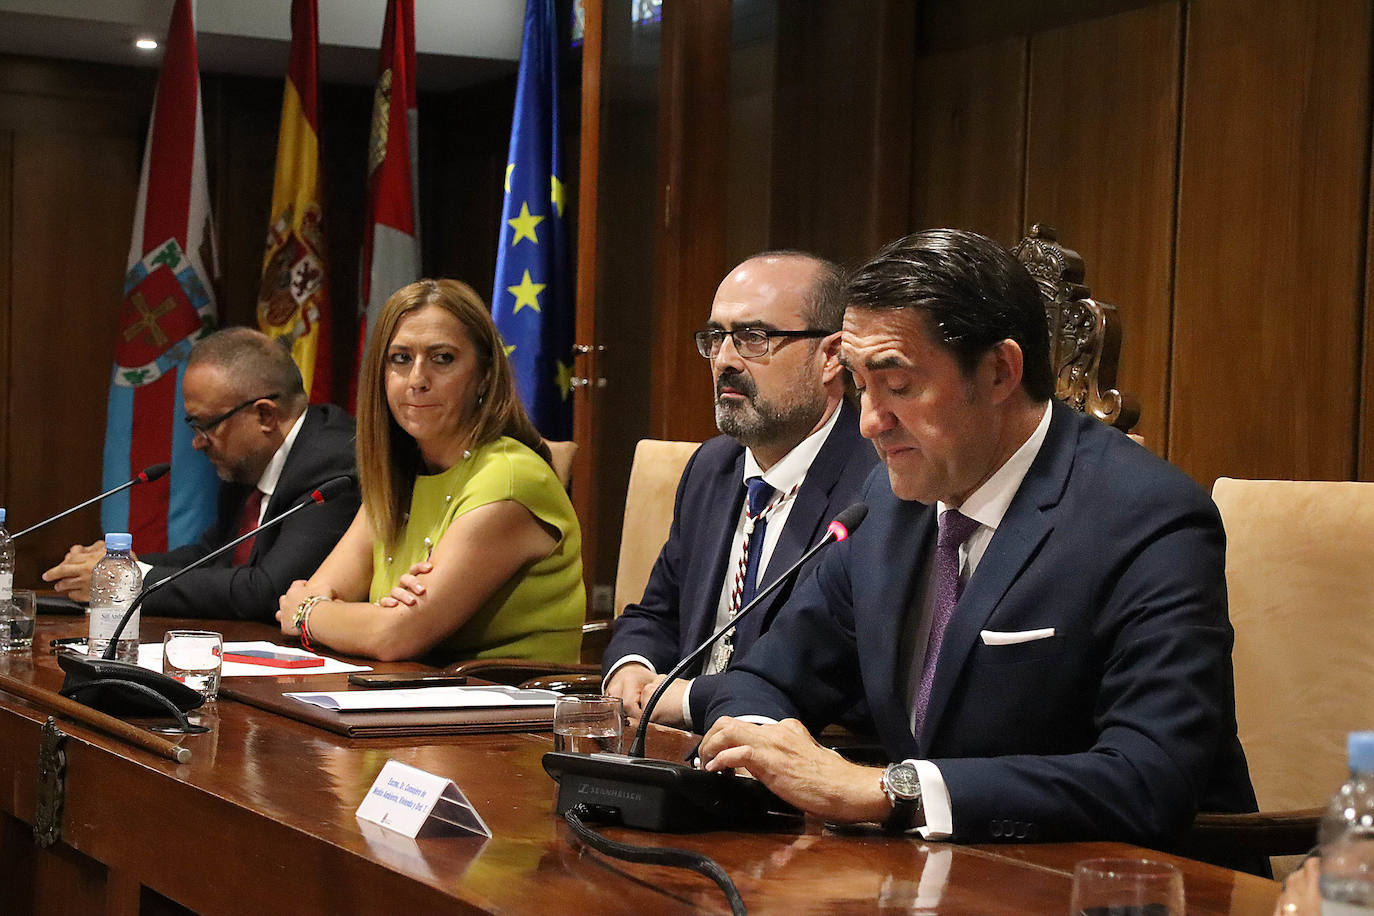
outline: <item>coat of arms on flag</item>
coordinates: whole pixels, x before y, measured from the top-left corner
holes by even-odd
[[[214,301],[207,292],[207,285],[175,239],[171,238],[136,262],[126,275],[115,353],[114,385],[126,387],[139,387],[155,381],[185,359],[193,342],[213,330],[216,322]]]
[[[291,344],[308,334],[321,318],[315,298],[324,281],[323,244],[320,207],[312,202],[301,217],[299,232],[291,227],[295,221],[293,205],[288,204],[282,215],[270,229],[267,241],[269,256],[259,293],[257,310],[260,327],[270,334],[283,337]]]

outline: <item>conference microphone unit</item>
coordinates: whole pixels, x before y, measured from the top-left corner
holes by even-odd
[[[29,527],[11,536],[12,541],[65,517],[133,486],[154,481],[165,475],[172,466],[168,463],[161,463],[146,468],[124,483]]]
[[[309,506],[323,503],[353,487],[352,477],[342,476],[327,481],[294,506],[173,573],[142,589],[118,623],[102,656],[98,658],[64,651],[58,654],[58,665],[67,673],[60,694],[113,715],[146,716],[174,715],[185,726],[184,713],[199,707],[205,701],[199,692],[166,675],[114,658],[119,638],[131,618],[149,595],[183,575],[233,550],[237,545],[276,525]]]
[[[652,711],[670,684],[715,643],[800,570],[819,551],[829,544],[846,539],[868,513],[866,504],[856,503],[843,510],[830,524],[824,537],[669,672],[644,706],[633,743],[627,754],[548,752],[543,757],[543,767],[559,785],[556,813],[562,815],[581,804],[596,814],[598,821],[654,831],[685,831],[754,824],[772,815],[798,813],[755,779],[704,771],[683,763],[644,758],[645,742]]]

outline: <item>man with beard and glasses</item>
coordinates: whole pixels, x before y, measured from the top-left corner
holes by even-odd
[[[860,428],[880,452],[887,471],[871,475],[861,495],[870,513],[852,537],[825,553],[770,629],[716,685],[699,754],[707,770],[745,769],[786,801],[829,822],[881,822],[894,831],[919,830],[925,839],[973,843],[1119,841],[1166,851],[1181,849],[1196,811],[1253,812],[1257,806],[1236,726],[1222,522],[1215,504],[1195,482],[1118,431],[1057,401],[1045,309],[1034,280],[1007,250],[986,237],[958,230],[928,230],[892,243],[849,277],[840,356],[860,391]],[[863,699],[889,767],[852,765],[810,737]],[[1262,857],[1233,853],[1219,863],[1267,873]]]
[[[220,478],[216,520],[197,541],[162,554],[138,556],[146,584],[156,582],[294,505],[324,482],[343,475],[355,476],[354,423],[347,413],[332,405],[309,406],[300,375],[286,347],[255,329],[236,327],[214,332],[193,345],[182,380],[183,401],[193,446],[208,457]],[[192,571],[149,596],[143,610],[156,616],[249,619],[273,622],[279,599],[293,580],[306,577],[316,569],[348,527],[360,504],[356,486],[320,506],[315,506],[254,537],[207,566]],[[91,569],[104,554],[103,541],[71,547],[62,562],[42,575],[59,592],[80,601],[88,601]]]
[[[768,252],[741,263],[720,283],[706,328],[694,335],[699,353],[710,361],[715,392],[715,420],[723,435],[705,443],[691,458],[679,483],[669,537],[654,566],[642,600],[624,610],[603,658],[606,693],[621,697],[628,713],[635,716],[668,671],[821,537],[834,515],[852,502],[878,457],[858,432],[856,408],[846,399],[847,378],[838,361],[839,332],[843,315],[843,279],[836,264],[799,252]],[[719,639],[694,675],[671,685],[653,712],[653,721],[687,727],[700,722],[718,676],[768,628],[792,588],[789,582],[746,618],[733,634]]]

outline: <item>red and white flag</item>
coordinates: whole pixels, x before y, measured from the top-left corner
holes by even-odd
[[[181,379],[192,343],[216,327],[216,306],[212,286],[217,267],[206,174],[194,17],[191,0],[175,0],[144,155],[117,335],[107,418],[103,476],[107,489],[128,480],[139,468],[171,459],[169,483],[133,488],[103,502],[103,530],[132,532],[136,551],[152,553],[193,540],[214,520],[217,479],[209,460],[191,447],[192,432],[183,422]]]
[[[374,95],[368,166],[369,182],[368,207],[361,252],[359,361],[370,330],[382,305],[395,290],[419,278],[421,269],[418,224],[418,200],[416,76],[414,0],[388,0],[378,80]]]

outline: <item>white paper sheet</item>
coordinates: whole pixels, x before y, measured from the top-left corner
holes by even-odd
[[[326,662],[322,666],[299,668],[274,667],[225,661],[222,665],[221,677],[232,677],[302,675],[360,672],[374,670],[369,666],[354,665],[304,650],[276,645],[267,641],[224,642],[222,651],[229,652],[251,649],[278,652],[305,657],[323,658]],[[138,665],[151,670],[161,672],[163,648],[161,641],[153,643],[142,643],[139,647]],[[81,654],[87,653],[85,644],[67,647]]]
[[[304,702],[341,712],[414,709],[470,708],[552,706],[559,696],[556,692],[547,690],[523,689],[500,685],[485,687],[463,686],[364,690],[323,693],[296,692],[285,695]]]

